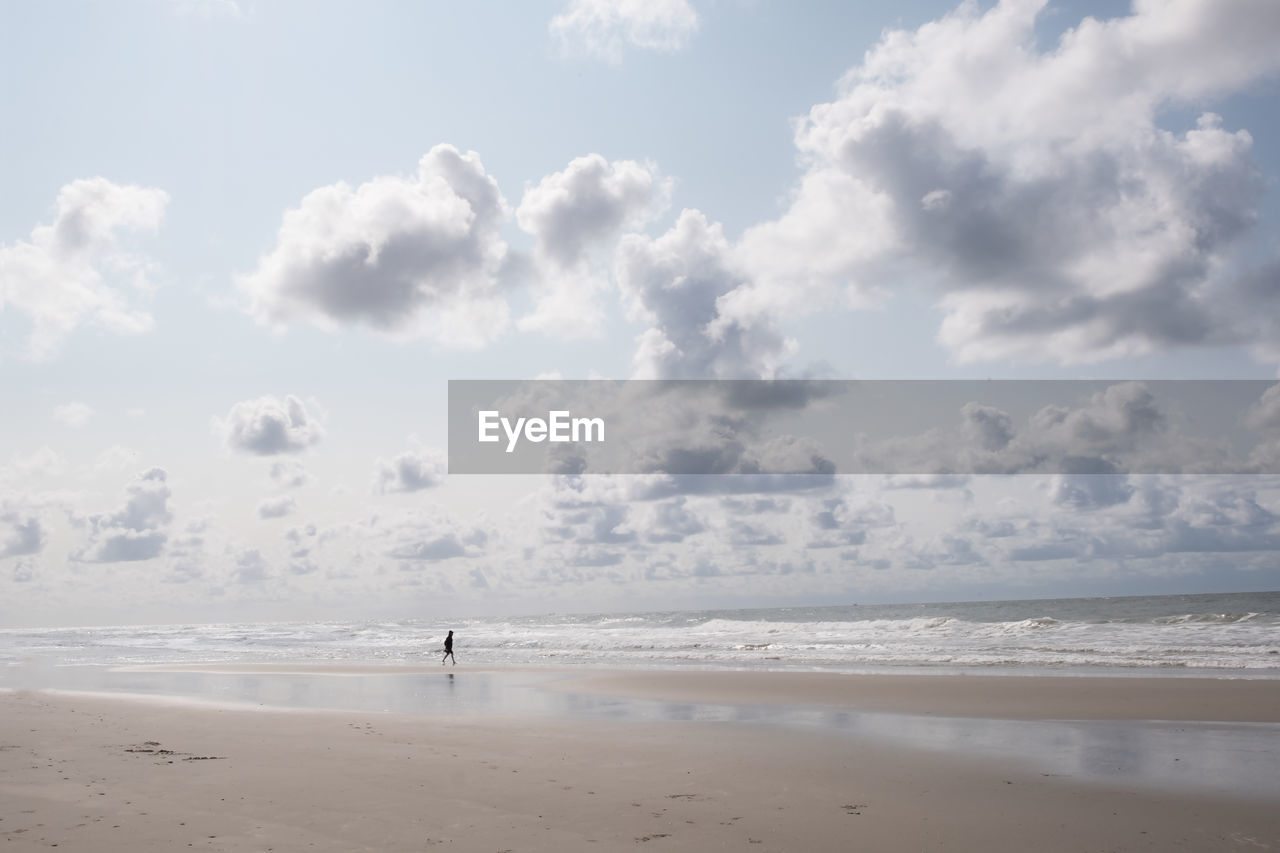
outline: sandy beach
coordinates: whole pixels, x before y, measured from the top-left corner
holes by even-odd
[[[366,850],[552,851],[598,849],[814,851],[831,850],[1266,850],[1280,846],[1280,821],[1268,797],[1108,785],[965,752],[914,749],[877,738],[726,722],[611,722],[496,714],[474,716],[293,710],[263,711],[82,694],[0,692],[0,836],[4,849],[112,851],[200,849],[233,851]],[[929,694],[930,713],[946,713],[955,696],[956,714],[979,711],[947,678],[914,678],[909,686],[845,676],[779,679],[778,674],[614,673],[575,678],[583,689],[639,692],[652,697],[693,692],[735,700],[776,698],[780,686],[839,704],[839,691],[860,684],[882,707],[919,714],[921,697]],[[1092,706],[1095,717],[1124,716],[1121,686],[1155,692],[1168,719],[1178,718],[1179,695],[1186,698],[1184,718],[1275,720],[1276,681],[1218,681],[1216,712],[1202,682],[1174,679],[1052,679]],[[1039,679],[1000,678],[998,701],[1033,717],[1061,706]]]
[[[728,722],[610,722],[503,715],[463,716],[298,710],[258,711],[78,694],[12,692],[0,694],[0,832],[4,849],[137,850],[507,850],[656,849],[679,850],[1262,850],[1280,846],[1280,822],[1269,798],[1241,792],[1213,794],[1102,784],[961,751],[925,751],[874,738]],[[1135,712],[1122,687],[1159,698],[1166,719],[1276,720],[1276,681],[1216,681],[1216,706],[1198,679],[1047,679],[952,679],[870,680],[855,676],[652,674],[585,675],[579,688],[677,698],[695,693],[728,701],[765,701],[781,692],[840,705],[853,689],[882,708],[919,713],[979,711],[956,682],[992,689],[1004,710],[1035,717],[1061,708],[1055,689],[1067,689],[1099,719]]]

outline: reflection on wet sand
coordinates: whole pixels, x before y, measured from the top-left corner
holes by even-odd
[[[861,711],[811,705],[697,702],[614,696],[573,691],[570,674],[521,671],[470,671],[456,674],[423,671],[273,671],[126,669],[95,667],[57,667],[5,673],[2,685],[8,688],[131,694],[195,702],[278,709],[372,711],[408,714],[537,716],[630,722],[720,723],[837,732],[923,750],[963,752],[1025,762],[1044,775],[1143,786],[1280,797],[1280,748],[1277,723],[1179,723],[1137,720],[1009,720]]]

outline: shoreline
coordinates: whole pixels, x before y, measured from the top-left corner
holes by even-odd
[[[979,849],[999,853],[1029,850],[1251,849],[1280,843],[1280,823],[1273,797],[1241,790],[1197,792],[1090,781],[1086,765],[1049,772],[1017,759],[903,745],[882,738],[736,722],[622,722],[514,714],[487,716],[352,712],[283,713],[156,703],[139,696],[108,697],[17,691],[0,694],[0,795],[7,804],[0,825],[6,849],[139,850],[420,850],[442,845],[460,851],[611,849],[651,845],[664,849],[847,850]],[[1013,720],[983,720],[998,733],[1048,723]],[[1135,743],[1129,746],[1141,760],[1171,759]]]

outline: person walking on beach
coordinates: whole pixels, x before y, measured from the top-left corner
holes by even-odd
[[[442,659],[442,665],[444,665],[445,660],[452,658],[453,663],[456,667],[456,657],[454,657],[453,648],[453,631],[449,630],[444,642],[444,656]]]

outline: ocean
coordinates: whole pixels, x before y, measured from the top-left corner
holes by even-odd
[[[13,680],[14,670],[85,665],[115,667],[175,664],[279,663],[418,664],[435,660],[446,630],[453,629],[459,665],[537,667],[694,668],[852,672],[913,671],[1057,672],[1063,674],[1231,674],[1238,677],[1280,678],[1280,592],[885,605],[864,605],[455,619],[447,623],[419,621],[345,621],[0,629],[0,687]]]

